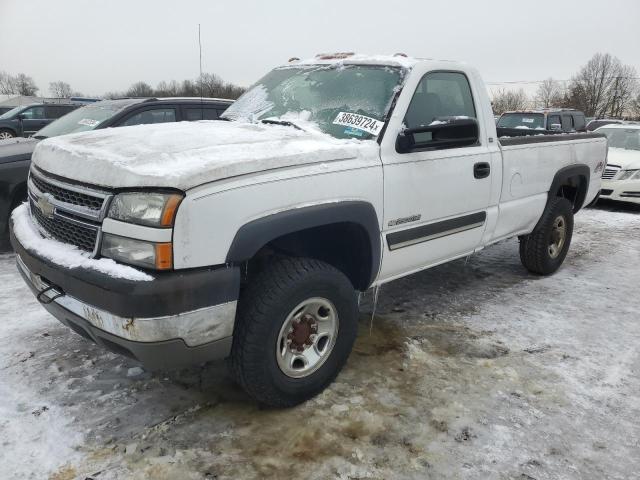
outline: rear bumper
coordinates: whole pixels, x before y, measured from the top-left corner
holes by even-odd
[[[640,204],[640,181],[635,180],[629,181],[624,180],[620,181],[613,180],[611,181],[602,181],[602,188],[600,192],[600,198],[610,200]]]
[[[64,324],[83,336],[112,351],[137,359],[150,369],[171,369],[223,358],[230,353],[240,276],[238,268],[207,269],[183,272],[174,272],[158,275],[151,281],[135,281],[117,278],[89,269],[64,267],[53,263],[24,247],[11,229],[11,242],[16,252],[18,268],[25,281],[47,311]]]

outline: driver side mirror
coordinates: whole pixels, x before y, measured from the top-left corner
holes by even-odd
[[[23,113],[19,113],[21,114],[18,114],[16,118],[20,121],[22,121],[26,119],[26,115]]]
[[[479,127],[476,119],[472,118],[446,117],[440,117],[426,126],[405,129],[398,135],[396,143],[396,151],[399,153],[407,153],[418,150],[433,149],[443,149],[474,145],[478,143],[479,139]]]

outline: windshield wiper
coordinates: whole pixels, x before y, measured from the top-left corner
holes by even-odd
[[[264,124],[273,124],[278,125],[289,126],[299,130],[304,131],[301,127],[289,121],[280,120],[264,119],[259,121]]]
[[[49,137],[42,135],[35,135],[31,137],[39,140],[47,139]]]

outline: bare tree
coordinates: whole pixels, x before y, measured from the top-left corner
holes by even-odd
[[[563,89],[560,83],[549,77],[540,84],[536,93],[535,100],[538,106],[543,108],[558,107],[560,106],[563,100]]]
[[[198,84],[202,89],[202,95],[206,97],[214,97],[218,96],[224,85],[224,83],[221,78],[214,74],[210,73],[203,73],[198,80]]]
[[[57,81],[49,83],[49,91],[52,96],[56,98],[68,98],[72,96],[72,91],[71,86],[67,83],[63,81]]]
[[[136,82],[127,90],[126,95],[132,97],[150,97],[154,96],[154,92],[151,86],[144,82]]]
[[[17,88],[15,84],[15,78],[5,72],[0,72],[0,94],[10,95],[17,94]]]
[[[635,96],[631,103],[630,109],[632,114],[636,117],[640,118],[640,91],[638,91]]]
[[[636,78],[637,74],[635,68],[627,65],[621,65],[620,69],[614,79],[608,101],[606,115],[613,117],[623,117],[631,107],[634,99],[634,94],[637,89],[638,82]]]
[[[155,90],[155,96],[160,97],[173,97],[180,96],[180,85],[174,80],[168,82],[162,81],[158,84]]]
[[[32,77],[26,75],[21,73],[15,77],[15,81],[17,89],[17,94],[27,96],[32,96],[37,93],[38,89]]]
[[[493,110],[496,115],[500,115],[506,111],[521,110],[528,108],[529,100],[526,93],[523,89],[513,90],[500,89],[494,92],[492,96],[493,100],[492,101]]]
[[[6,73],[7,72],[0,72],[0,94],[13,95],[20,95],[31,96],[35,95],[38,90],[37,86],[32,78],[22,73],[14,76]]]
[[[625,109],[629,108],[636,82],[636,72],[634,68],[622,64],[619,59],[609,54],[596,53],[580,70],[571,80],[565,100],[565,105],[583,110],[587,116],[620,116],[624,114]]]

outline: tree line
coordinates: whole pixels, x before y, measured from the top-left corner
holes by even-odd
[[[126,90],[121,92],[108,92],[102,96],[106,98],[131,97],[211,97],[237,99],[246,89],[222,80],[218,75],[211,73],[204,73],[194,80],[187,79],[180,82],[174,80],[159,82],[155,88],[145,82],[140,81],[133,84]],[[39,90],[33,78],[23,73],[12,75],[5,72],[0,72],[0,94],[12,95],[35,96]],[[48,91],[51,97],[56,98],[84,97],[84,95],[71,87],[69,83],[62,81],[49,82]]]
[[[126,91],[120,92],[109,92],[104,95],[105,98],[132,97],[209,97],[235,99],[239,97],[246,89],[231,83],[223,81],[219,76],[213,73],[204,73],[194,80],[187,79],[180,82],[175,80],[159,82],[155,88],[143,81],[137,82],[131,85]]]
[[[609,54],[596,53],[567,83],[548,78],[541,82],[535,94],[531,98],[523,89],[511,90],[503,88],[492,92],[492,102],[494,113],[498,115],[510,110],[522,110],[530,108],[572,108],[583,111],[587,117],[640,117],[640,84],[638,74],[633,66],[623,64],[618,58]]]

